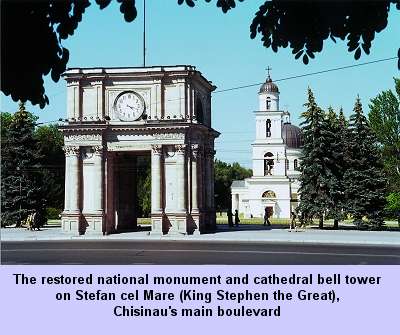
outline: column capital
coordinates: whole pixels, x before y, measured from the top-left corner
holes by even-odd
[[[101,156],[103,154],[104,148],[103,146],[99,145],[98,146],[94,146],[92,147],[94,155]]]
[[[63,149],[65,151],[65,155],[68,156],[79,156],[80,151],[80,147],[78,146],[64,146]]]
[[[180,145],[175,145],[175,149],[176,153],[181,155],[185,154],[186,150],[186,147],[188,147],[184,144],[178,144]]]
[[[191,150],[193,159],[196,159],[201,157],[202,155],[202,146],[198,144],[191,144]]]
[[[151,145],[152,153],[156,155],[161,155],[162,153],[162,145]]]
[[[67,87],[71,87],[75,86],[76,87],[80,86],[81,82],[81,78],[75,78],[71,79],[68,79],[67,82]]]

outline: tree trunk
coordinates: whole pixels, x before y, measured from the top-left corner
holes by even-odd
[[[319,221],[319,229],[323,229],[323,225],[324,221],[323,216],[320,216]]]
[[[338,229],[339,220],[335,218],[334,220],[333,229]]]

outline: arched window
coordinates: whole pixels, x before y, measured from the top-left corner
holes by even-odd
[[[266,137],[271,137],[271,121],[272,120],[268,119],[266,121]]]
[[[262,194],[262,198],[276,198],[276,195],[274,191],[270,190],[267,191],[266,191]]]
[[[271,175],[272,175],[272,172],[274,164],[273,155],[271,152],[267,152],[264,156],[264,176]]]
[[[203,106],[201,101],[200,98],[197,98],[196,101],[196,118],[198,122],[198,123],[202,124],[204,123],[204,119]]]
[[[271,107],[271,101],[270,97],[267,97],[266,100],[266,110],[269,110]]]
[[[294,161],[294,169],[297,170],[298,168],[298,161],[296,158]]]

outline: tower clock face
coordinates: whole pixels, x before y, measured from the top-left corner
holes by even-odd
[[[127,91],[119,94],[115,100],[114,105],[114,109],[118,118],[122,121],[133,121],[138,120],[143,113],[145,108],[144,100],[141,96],[136,93],[132,91]]]

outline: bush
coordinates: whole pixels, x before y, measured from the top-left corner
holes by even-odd
[[[47,219],[53,220],[55,219],[59,219],[59,215],[61,214],[62,210],[60,209],[49,207],[47,208],[46,209],[46,215]]]

